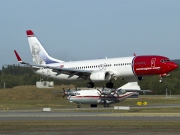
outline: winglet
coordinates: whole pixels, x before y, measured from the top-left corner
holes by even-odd
[[[32,30],[27,30],[26,33],[28,37],[34,37],[35,36]]]
[[[18,61],[18,62],[22,62],[22,61],[19,55],[15,49],[14,52]]]
[[[14,50],[14,52],[19,63],[24,64],[29,64],[24,62],[23,62],[16,50]]]

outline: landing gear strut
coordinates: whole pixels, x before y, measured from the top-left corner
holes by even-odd
[[[89,82],[85,85],[89,88],[93,88],[94,87],[94,83],[93,82]]]
[[[163,78],[161,76],[159,82],[162,83],[163,82]]]
[[[106,83],[106,87],[109,88],[113,88],[114,86],[115,85],[111,82],[107,82],[109,83]]]

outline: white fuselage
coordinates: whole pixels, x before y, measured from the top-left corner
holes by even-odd
[[[134,57],[125,57],[121,58],[117,58],[101,59],[91,60],[81,61],[61,62],[63,63],[46,64],[49,66],[66,68],[71,69],[84,70],[95,71],[99,70],[108,71],[112,73],[114,77],[130,77],[135,76],[133,72],[132,63]],[[40,68],[40,69],[33,71],[36,73],[45,76],[51,77],[57,79],[63,79],[74,80],[78,78],[80,76],[75,75],[71,77],[68,76],[70,75],[64,74],[58,74],[50,69],[48,68]]]
[[[76,91],[75,94],[76,95],[70,96],[69,95],[67,99],[70,101],[68,102],[73,102],[79,104],[102,104],[106,103],[107,104],[116,103],[121,101],[129,97],[134,94],[136,93],[134,92],[127,92],[124,94],[116,95],[118,94],[112,94],[114,93],[107,95],[101,95],[98,90],[94,89],[96,90],[84,90]]]
[[[48,54],[42,45],[37,38],[32,30],[27,30],[26,33],[27,35],[33,62],[32,68],[33,68],[35,73],[45,76],[57,79],[69,80],[73,80],[82,78],[91,81],[87,83],[87,87],[94,87],[94,81],[108,81],[105,86],[111,88],[113,87],[112,79],[119,77],[129,82],[137,81],[137,79],[141,80],[143,76],[152,75],[160,75],[161,77],[167,74],[177,68],[179,66],[168,58],[163,56],[153,55],[132,56],[130,57],[113,58],[103,59],[89,60],[69,62],[65,62],[61,60],[56,59],[48,55]],[[26,64],[31,66],[31,64],[22,61],[16,51],[15,53],[18,60],[21,64]]]

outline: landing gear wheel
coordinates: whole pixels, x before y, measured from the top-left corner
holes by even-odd
[[[109,107],[109,104],[104,104],[104,107]]]
[[[115,85],[111,82],[107,83],[106,82],[106,87],[109,88],[113,88],[114,86]]]
[[[81,108],[81,105],[79,104],[77,104],[77,108]]]
[[[163,78],[160,78],[159,82],[162,83],[163,82]]]
[[[93,88],[94,87],[94,83],[93,82],[89,82],[85,85],[89,88]]]
[[[162,83],[163,83],[163,79],[160,79],[159,82]]]
[[[91,108],[96,107],[97,107],[97,104],[91,104],[90,106]]]

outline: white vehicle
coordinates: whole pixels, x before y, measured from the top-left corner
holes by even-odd
[[[109,58],[104,59],[86,60],[80,61],[66,62],[53,58],[49,55],[31,30],[26,31],[28,38],[29,44],[32,56],[33,62],[35,64],[30,64],[22,61],[16,50],[15,53],[18,60],[21,64],[25,64],[29,66],[33,69],[34,73],[44,76],[49,77],[56,79],[67,80],[74,80],[83,79],[88,80],[87,87],[92,89],[94,86],[94,82],[101,81],[106,81],[106,88],[113,88],[114,86],[112,81],[118,78],[124,79],[128,82],[135,82],[138,80],[142,80],[143,76],[156,75],[160,75],[160,82],[163,82],[162,77],[169,75],[169,73],[179,66],[168,58],[163,56],[154,55],[134,56],[129,57]]]

